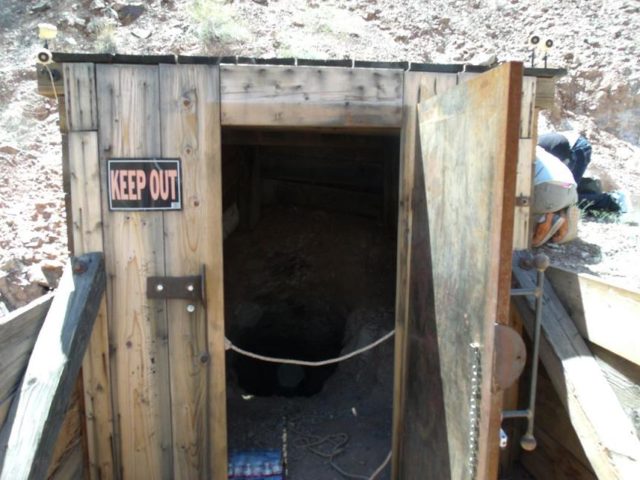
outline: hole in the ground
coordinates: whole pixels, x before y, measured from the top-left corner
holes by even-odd
[[[345,316],[335,307],[316,300],[287,299],[283,301],[266,301],[241,304],[234,313],[234,323],[238,326],[233,335],[232,341],[244,349],[270,357],[318,361],[339,356],[342,348],[345,328]],[[321,391],[325,382],[335,371],[338,366],[306,367],[277,363],[269,363],[242,356],[235,356],[233,363],[239,386],[247,393],[258,396],[311,396]]]

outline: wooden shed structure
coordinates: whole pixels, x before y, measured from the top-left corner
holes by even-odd
[[[39,67],[39,90],[60,99],[70,244],[75,255],[104,251],[107,280],[106,292],[82,366],[81,431],[73,433],[89,462],[82,467],[91,479],[227,478],[227,388],[225,324],[231,314],[224,304],[227,262],[244,269],[242,260],[227,260],[223,245],[224,229],[254,230],[271,204],[294,206],[314,225],[334,225],[324,217],[309,217],[308,211],[334,211],[370,220],[391,233],[395,240],[369,256],[392,254],[394,282],[381,295],[390,295],[395,322],[391,478],[496,478],[502,394],[494,369],[494,357],[517,363],[494,346],[496,324],[510,325],[511,251],[530,247],[530,203],[537,112],[553,102],[555,69],[526,69],[513,61],[491,68],[458,65],[192,57],[55,54],[49,70]],[[239,259],[270,234],[262,231],[237,248]],[[339,260],[331,264],[337,283],[342,274]],[[283,274],[295,279],[297,263]]]

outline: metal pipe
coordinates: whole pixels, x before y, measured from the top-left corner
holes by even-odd
[[[527,296],[529,295],[538,296],[538,289],[537,287],[535,288],[517,288],[511,289],[510,294],[512,296]]]
[[[540,341],[542,312],[544,285],[544,273],[549,265],[549,258],[543,254],[538,254],[534,259],[533,263],[537,271],[537,283],[535,288],[531,288],[511,289],[511,296],[524,295],[533,295],[536,297],[535,308],[535,320],[533,340],[531,379],[529,397],[529,404],[527,410],[517,410],[505,411],[501,414],[503,419],[510,418],[527,418],[527,429],[520,441],[520,445],[524,450],[531,451],[536,448],[537,442],[533,434],[535,414],[535,403],[536,399]]]

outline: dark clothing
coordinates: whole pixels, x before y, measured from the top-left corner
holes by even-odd
[[[572,147],[567,138],[561,134],[552,132],[539,136],[538,141],[538,145],[567,165],[574,177],[575,183],[579,183],[587,167],[591,160],[591,144],[581,135]]]
[[[561,134],[553,132],[538,136],[538,145],[564,163],[567,164],[571,156],[571,146],[567,138]]]

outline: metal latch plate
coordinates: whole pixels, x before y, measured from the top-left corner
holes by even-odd
[[[194,301],[199,300],[204,306],[206,297],[205,293],[204,267],[200,275],[175,277],[161,276],[157,276],[147,277],[147,298],[160,299],[182,299]]]

